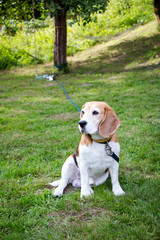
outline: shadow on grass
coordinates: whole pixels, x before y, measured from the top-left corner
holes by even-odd
[[[103,53],[97,58],[91,58],[84,62],[78,62],[73,65],[73,71],[76,71],[76,73],[85,73],[85,72],[90,74],[98,72],[101,73],[119,73],[123,71],[139,71],[152,70],[156,69],[160,67],[160,61],[157,60],[160,56],[160,45],[159,41],[160,37],[160,33],[150,37],[145,37],[133,40],[133,41],[128,40],[120,43],[116,45],[108,47],[108,51]]]

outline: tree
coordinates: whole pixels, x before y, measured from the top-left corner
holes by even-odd
[[[157,20],[157,21],[160,25],[160,1],[158,0],[154,0],[154,10],[155,16]]]
[[[66,14],[68,9],[63,1],[54,0],[55,6],[55,11],[54,15],[55,23],[55,31],[54,50],[54,66],[56,66],[60,68],[65,66],[67,62],[66,55],[67,37],[67,31]]]
[[[67,64],[66,56],[67,36],[67,22],[66,24],[67,14],[72,19],[72,23],[79,21],[80,16],[81,17],[83,21],[84,26],[85,25],[90,21],[92,21],[91,14],[97,12],[101,12],[105,10],[107,2],[107,0],[85,0],[87,1],[81,0],[54,0],[49,2],[53,4],[50,4],[50,11],[54,13],[55,23],[55,32],[54,53],[54,65],[58,67],[62,67]],[[93,18],[94,22],[97,18]]]
[[[94,13],[105,11],[106,5],[108,0],[50,0],[0,0],[0,21],[8,19],[30,20],[33,16],[32,9],[34,5],[35,18],[39,18],[43,15],[49,14],[54,17],[55,21],[55,31],[54,54],[54,65],[59,68],[66,66],[67,62],[66,56],[67,42],[67,16],[72,19],[72,23],[79,21],[80,16],[85,26],[89,21],[96,20],[96,17],[92,18],[91,14]]]

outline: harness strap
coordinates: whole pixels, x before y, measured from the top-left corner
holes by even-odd
[[[111,157],[115,159],[113,160],[116,160],[119,164],[119,157],[113,152],[112,151]]]
[[[73,156],[75,163],[78,169],[78,163],[76,158],[76,154],[74,152]]]

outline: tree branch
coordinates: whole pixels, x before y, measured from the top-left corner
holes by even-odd
[[[37,60],[41,63],[45,63],[44,62],[43,60],[36,57],[27,52],[26,51],[27,55],[28,55],[36,60]]]

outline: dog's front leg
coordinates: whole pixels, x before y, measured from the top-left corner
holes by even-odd
[[[118,176],[119,165],[116,161],[115,164],[110,168],[109,169],[110,174],[111,178],[112,186],[112,190],[114,194],[114,195],[119,196],[125,194],[125,193],[122,189],[119,183]]]
[[[86,197],[92,196],[91,195],[95,192],[92,189],[89,185],[89,181],[88,166],[86,164],[82,163],[80,165],[81,184],[81,198]]]
[[[62,195],[64,190],[68,183],[70,176],[71,178],[72,172],[74,170],[72,170],[74,163],[73,157],[70,156],[65,162],[62,167],[61,174],[61,179],[59,185],[54,191],[54,196],[60,196]]]

